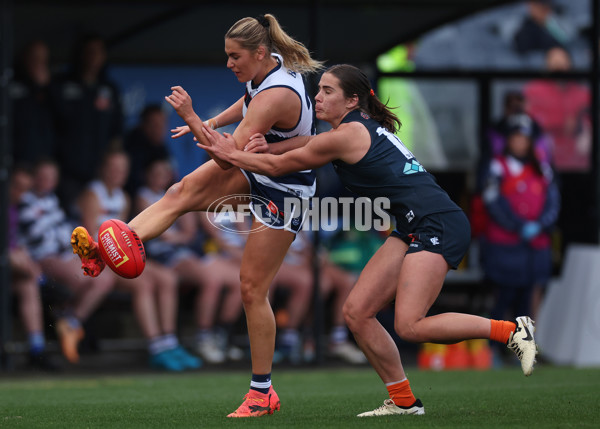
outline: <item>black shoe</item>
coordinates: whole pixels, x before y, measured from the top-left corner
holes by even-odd
[[[28,364],[29,368],[41,370],[49,372],[57,372],[61,369],[49,356],[46,352],[42,352],[35,354],[29,354],[29,360]]]

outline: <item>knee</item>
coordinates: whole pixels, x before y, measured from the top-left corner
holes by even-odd
[[[163,198],[169,207],[177,209],[182,210],[186,207],[186,205],[189,200],[189,196],[187,194],[187,190],[191,188],[186,184],[186,179],[185,176],[182,180],[172,185],[165,193]]]
[[[266,294],[262,292],[258,286],[258,284],[253,278],[241,276],[240,281],[240,285],[242,301],[245,307],[250,306],[258,302],[263,302],[266,298]]]
[[[396,319],[394,322],[394,329],[397,334],[402,340],[413,343],[418,343],[422,342],[420,337],[415,327],[415,323],[400,319]]]
[[[359,306],[351,300],[346,300],[342,308],[344,319],[350,331],[355,332],[359,331],[360,327],[364,325],[363,321],[367,317],[363,310],[362,312]]]

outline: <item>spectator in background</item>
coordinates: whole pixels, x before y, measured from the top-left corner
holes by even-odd
[[[218,314],[221,327],[226,333],[242,314],[242,302],[239,290],[239,263],[216,255],[204,259],[190,247],[198,233],[196,213],[187,213],[177,219],[175,223],[160,236],[148,242],[145,247],[148,257],[174,270],[180,283],[198,288],[195,300],[195,317],[197,325],[196,350],[207,363],[223,363],[226,359],[226,351],[219,345],[215,324]],[[160,199],[168,188],[174,183],[173,171],[170,162],[165,159],[156,159],[147,166],[145,186],[141,187],[136,198],[136,212],[140,212]],[[222,297],[223,304],[219,312]]]
[[[525,114],[526,108],[526,101],[522,92],[518,91],[509,91],[504,95],[503,114],[492,126],[489,133],[488,158],[484,161],[487,169],[492,158],[504,153],[506,145],[506,138],[514,125],[515,115],[522,115],[519,120],[522,122],[528,122],[530,123],[523,126],[531,127],[532,137],[534,141],[534,149],[539,160],[546,162],[551,162],[551,143],[544,134],[542,129],[538,123],[532,118]]]
[[[131,164],[130,174],[126,187],[126,189],[130,195],[136,195],[138,190],[145,182],[146,169],[152,161],[170,158],[170,154],[165,144],[165,140],[167,132],[167,116],[158,104],[150,104],[145,107],[140,116],[140,120],[138,124],[125,138],[124,147],[129,156]]]
[[[471,226],[472,237],[480,238],[487,226],[488,216],[481,196],[489,174],[489,167],[491,160],[504,154],[506,149],[506,141],[513,128],[518,125],[530,130],[536,157],[540,162],[551,163],[552,155],[552,142],[535,120],[525,113],[526,101],[522,91],[513,91],[505,92],[503,102],[503,112],[501,117],[493,123],[488,132],[488,139],[483,142],[478,163],[475,191],[471,197],[469,215]]]
[[[9,93],[12,100],[13,122],[12,128],[13,136],[12,156],[16,163],[28,163],[33,166],[38,160],[55,156],[56,133],[51,94],[51,74],[49,66],[49,50],[45,42],[41,40],[34,40],[26,45],[16,61],[15,79],[9,88]]]
[[[552,270],[551,245],[550,232],[557,220],[560,206],[560,197],[553,179],[553,173],[548,163],[541,162],[535,155],[533,141],[533,132],[531,124],[523,124],[518,117],[512,117],[507,120],[511,125],[503,154],[494,158],[490,163],[487,184],[483,196],[489,217],[482,244],[482,258],[485,275],[495,287],[496,301],[490,316],[495,319],[501,319],[508,316],[507,311],[513,315],[536,312],[532,307],[532,297],[536,288],[543,289],[549,280]]]
[[[589,169],[591,165],[591,128],[590,109],[591,95],[588,87],[574,81],[536,80],[527,84],[524,88],[524,92],[527,102],[527,111],[551,137],[553,142],[553,166],[559,171],[584,171]],[[546,52],[546,67],[549,72],[563,72],[571,70],[571,60],[567,51],[560,47],[553,47]]]
[[[65,207],[70,211],[74,202],[87,183],[93,179],[103,155],[109,148],[120,146],[123,123],[123,118],[119,91],[113,82],[108,78],[106,70],[106,60],[107,56],[105,44],[102,38],[94,35],[81,38],[75,46],[71,69],[59,80],[56,90],[58,125],[57,158],[63,174],[59,191],[59,195]]]
[[[34,368],[52,371],[59,369],[55,363],[50,359],[45,350],[46,344],[43,326],[43,314],[39,282],[41,278],[41,268],[31,257],[26,249],[18,244],[17,232],[18,228],[18,206],[24,193],[28,192],[32,185],[32,177],[29,171],[24,168],[17,167],[12,170],[9,192],[9,206],[8,210],[9,226],[8,234],[9,242],[9,262],[12,288],[18,297],[19,313],[28,337],[29,351],[29,365]]]
[[[142,275],[133,279],[126,279],[117,275],[109,270],[97,279],[107,279],[113,284],[132,293],[133,306],[135,314],[144,336],[147,340],[151,366],[172,371],[180,371],[186,369],[195,369],[201,367],[201,361],[187,352],[179,343],[176,334],[176,323],[178,299],[178,287],[176,274],[170,269],[153,261],[148,261]],[[125,152],[118,150],[107,152],[101,163],[99,178],[91,182],[79,199],[79,206],[82,217],[82,224],[96,237],[101,224],[108,219],[124,219],[128,216],[130,208],[130,199],[122,188],[127,180],[129,169],[129,161]]]
[[[524,54],[534,51],[544,52],[553,47],[557,46],[566,46],[570,39],[569,31],[565,27],[558,19],[554,12],[551,0],[534,0],[528,2],[529,11],[529,15],[525,18],[517,32],[514,40],[517,53]]]
[[[107,277],[97,281],[91,278],[80,276],[80,261],[73,255],[69,245],[69,238],[72,225],[68,222],[55,193],[59,178],[59,168],[53,160],[41,160],[35,165],[32,190],[23,195],[19,208],[19,241],[28,250],[34,261],[40,265],[43,273],[48,280],[54,281],[67,287],[73,295],[56,324],[56,328],[63,354],[70,363],[79,362],[78,344],[84,337],[83,324],[112,289],[113,281]]]

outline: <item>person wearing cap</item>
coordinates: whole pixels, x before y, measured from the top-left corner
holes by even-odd
[[[531,118],[523,113],[507,117],[507,134],[506,145],[502,154],[493,158],[490,163],[485,187],[483,193],[483,200],[489,216],[482,243],[482,264],[486,278],[495,286],[495,303],[490,316],[494,319],[506,317],[508,312],[516,314],[529,313],[533,311],[532,300],[535,288],[544,286],[548,281],[552,272],[551,241],[550,233],[558,218],[560,203],[560,196],[553,178],[553,172],[549,164],[536,157],[534,144],[535,130]]]

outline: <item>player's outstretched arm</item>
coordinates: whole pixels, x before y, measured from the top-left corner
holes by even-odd
[[[193,109],[192,100],[188,93],[180,86],[175,86],[171,88],[172,94],[168,96],[165,96],[166,101],[171,104],[180,117],[184,120],[198,141],[205,144],[209,144],[202,132],[202,128],[203,122]],[[232,167],[232,164],[222,160],[209,152],[209,154],[222,169],[228,169]]]
[[[198,146],[243,169],[262,174],[273,176],[279,176],[302,170],[320,167],[331,161],[339,159],[352,164],[358,162],[366,153],[370,146],[370,137],[365,127],[358,123],[343,124],[336,129],[313,137],[308,143],[298,148],[279,155],[259,153],[252,153],[238,149],[234,137],[227,133],[221,134],[207,126],[203,126],[203,131],[211,146],[206,146],[199,142]]]
[[[243,119],[243,101],[244,97],[242,97],[225,110],[214,117],[205,121],[211,128],[215,129],[236,123]],[[173,133],[170,138],[178,138],[191,132],[189,125],[183,125],[170,130]],[[193,139],[197,142],[197,137]]]
[[[257,133],[250,137],[250,141],[244,146],[244,151],[258,153],[270,153],[274,155],[279,155],[284,153],[301,147],[308,143],[310,139],[315,136],[300,136],[271,144],[269,146],[263,134]]]

